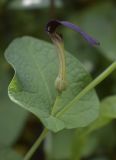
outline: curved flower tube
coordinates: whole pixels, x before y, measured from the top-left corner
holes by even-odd
[[[86,33],[85,32],[81,30],[81,28],[72,23],[66,21],[52,20],[51,21],[50,20],[46,26],[46,30],[50,37],[53,42],[57,48],[58,49],[59,65],[59,73],[56,79],[55,84],[57,90],[60,94],[63,90],[65,90],[67,86],[66,77],[66,68],[65,61],[64,46],[62,36],[56,32],[56,28],[61,25],[62,25],[71,29],[75,31],[80,33],[84,38],[86,40],[92,45],[99,45],[100,43],[98,42]]]
[[[57,27],[61,25],[62,25],[75,31],[80,33],[83,37],[84,39],[88,41],[91,45],[100,45],[100,43],[93,38],[83,31],[82,30],[80,27],[74,24],[67,21],[52,20],[51,21],[50,20],[46,26],[46,30],[47,32],[52,34],[53,33],[54,33]]]

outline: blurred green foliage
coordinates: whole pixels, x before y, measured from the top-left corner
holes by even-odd
[[[24,110],[19,108],[16,104],[12,103],[8,97],[7,89],[10,79],[10,69],[8,65],[1,57],[0,62],[0,147],[7,146],[7,147],[13,145],[17,139],[18,136],[19,138],[22,129],[25,124],[27,117],[28,114],[27,111]]]
[[[12,150],[8,148],[6,149],[1,149],[0,152],[0,159],[3,160],[3,159],[7,160],[11,160],[15,159],[18,160],[22,160],[22,157]]]

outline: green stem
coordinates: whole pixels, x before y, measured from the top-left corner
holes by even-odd
[[[78,100],[82,97],[88,92],[95,87],[107,77],[116,69],[116,61],[114,62],[102,73],[94,80],[81,91],[70,103],[59,112],[56,114],[56,117],[60,117],[62,115],[67,111],[72,108],[73,104],[76,104],[74,103],[78,101],[76,100]]]
[[[45,128],[42,132],[41,134],[37,140],[31,148],[26,155],[25,154],[24,160],[30,160],[30,159],[36,150],[39,146],[46,136],[48,132],[49,131]]]

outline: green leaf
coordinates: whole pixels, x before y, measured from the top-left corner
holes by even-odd
[[[112,121],[112,120],[116,118],[116,96],[115,95],[107,97],[101,101],[100,110],[100,114],[98,118],[90,125],[87,127],[86,127],[84,131],[86,131],[87,134],[92,132],[93,131],[102,127],[106,125]]]
[[[8,148],[6,149],[7,148],[3,149],[0,148],[0,159],[3,160],[22,160],[23,158],[14,151]]]
[[[104,115],[104,116],[112,119],[116,118],[116,95],[112,95],[114,96],[110,96],[104,99],[101,104],[102,108],[101,108]]]
[[[7,61],[12,65],[15,70],[15,75],[9,87],[9,95],[12,100],[18,104],[36,115],[43,123],[47,128],[55,132],[65,128],[71,129],[72,128],[84,127],[88,125],[98,117],[99,111],[99,101],[94,90],[91,91],[79,100],[74,99],[79,93],[91,80],[91,78],[84,68],[82,64],[74,57],[70,54],[66,52],[66,56],[67,74],[68,85],[67,90],[63,92],[61,96],[58,97],[54,85],[54,83],[58,73],[58,59],[55,47],[48,43],[34,38],[28,37],[23,37],[13,41],[6,51],[5,54]],[[61,110],[68,105],[70,105],[70,109],[66,110],[63,114],[58,115],[63,111]],[[54,109],[52,108],[54,104]]]

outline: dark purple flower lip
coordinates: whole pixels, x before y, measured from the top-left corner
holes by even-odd
[[[58,26],[62,25],[75,31],[80,33],[83,37],[84,39],[88,41],[91,45],[100,45],[100,43],[93,38],[83,31],[82,30],[80,27],[74,24],[67,21],[52,20],[51,21],[50,20],[46,26],[46,31],[51,34],[55,32],[55,31]]]

